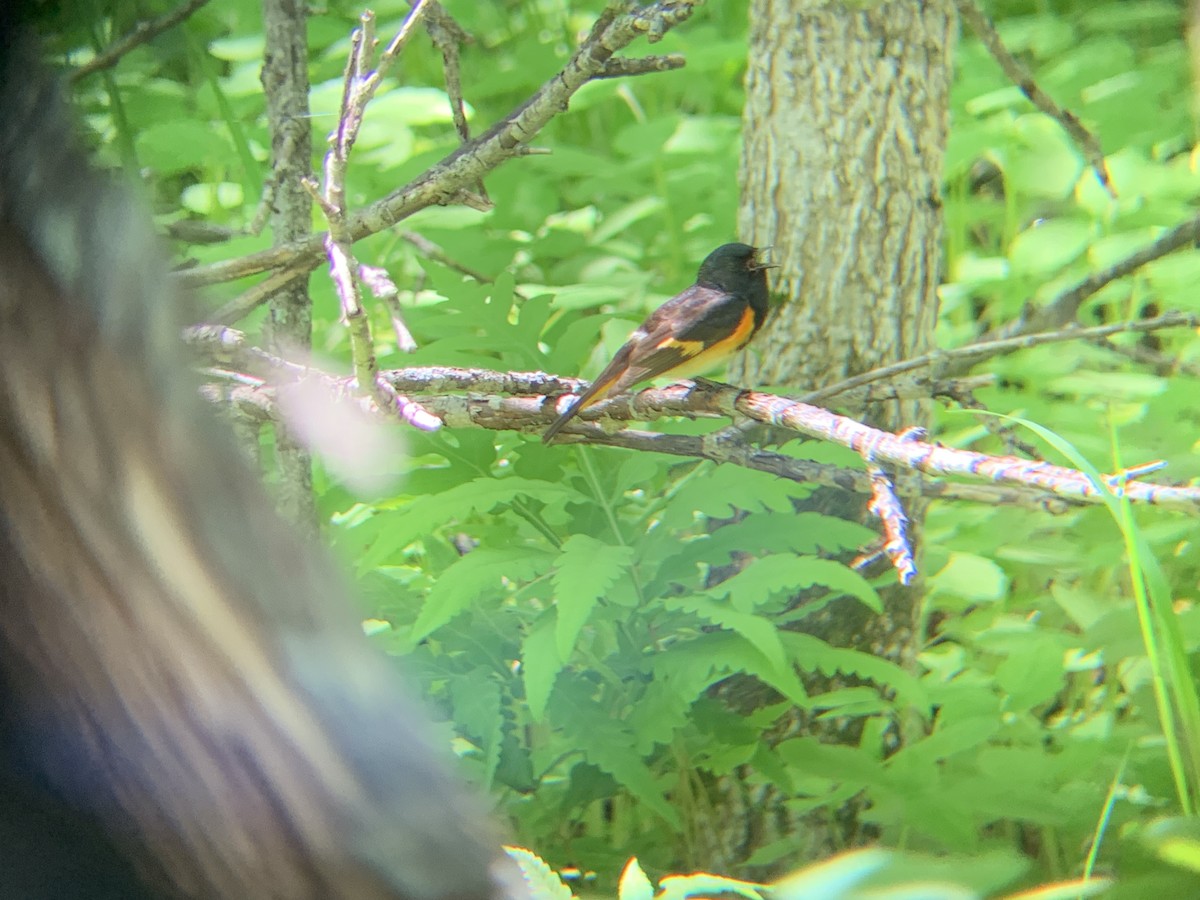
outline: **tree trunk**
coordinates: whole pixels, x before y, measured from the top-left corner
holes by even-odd
[[[839,0],[757,0],[752,5],[742,172],[741,235],[752,244],[773,246],[772,261],[779,264],[772,286],[786,301],[749,352],[735,364],[730,380],[745,385],[779,384],[808,389],[927,351],[933,346],[941,252],[940,182],[946,138],[956,20],[947,1],[894,0],[857,9]],[[735,862],[747,851],[789,832],[803,834],[805,856],[822,856],[870,838],[859,825],[856,805],[806,820],[799,830],[770,790],[746,800],[746,785],[725,793],[750,815],[712,856]],[[855,647],[911,666],[919,645],[920,590],[900,587],[885,593],[886,616],[872,616],[856,604],[834,604],[804,626],[832,644]],[[847,409],[848,413],[889,429],[929,423],[928,403],[894,401],[885,406]],[[838,731],[797,718],[783,729],[819,729],[828,741],[857,741],[861,720]],[[843,496],[823,508],[843,516],[861,515],[865,499]],[[908,506],[916,541],[922,509]],[[826,682],[813,688],[823,690],[839,686]],[[900,739],[894,728],[888,742]]]
[[[265,57],[262,78],[272,139],[272,183],[276,186],[270,222],[276,247],[305,237],[311,233],[312,200],[301,181],[312,174],[312,145],[308,98],[307,5],[299,0],[264,0]],[[316,507],[313,492],[311,454],[283,427],[276,427],[276,448],[281,477],[276,500],[281,515],[311,536],[318,531]],[[294,360],[307,358],[311,345],[312,315],[307,274],[279,292],[270,302],[267,341],[274,353]]]

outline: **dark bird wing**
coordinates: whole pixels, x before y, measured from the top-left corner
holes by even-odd
[[[754,316],[747,302],[739,296],[714,287],[693,285],[664,304],[649,316],[585,392],[546,431],[543,440],[548,442],[580,411],[608,396],[619,394],[636,384],[670,373],[684,377],[710,369],[749,340],[755,329]]]

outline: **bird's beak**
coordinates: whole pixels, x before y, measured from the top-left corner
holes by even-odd
[[[750,268],[754,271],[776,268],[781,267],[777,264],[764,263],[763,259],[774,247],[765,247],[763,248],[756,248],[754,259]]]

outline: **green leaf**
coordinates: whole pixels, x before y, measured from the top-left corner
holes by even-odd
[[[587,761],[610,775],[650,810],[656,813],[673,829],[679,829],[682,823],[678,812],[665,798],[655,775],[635,750],[636,741],[626,726],[615,718],[593,698],[591,687],[577,678],[567,678],[564,674],[554,695],[550,713],[575,740]]]
[[[609,545],[584,534],[571,536],[563,545],[562,552],[555,561],[555,601],[558,612],[556,633],[559,658],[569,660],[580,632],[588,620],[596,603],[626,571],[633,560],[633,552],[630,548]]]
[[[636,857],[632,857],[627,863],[620,877],[618,888],[618,900],[653,900],[655,892],[653,885],[640,866]]]
[[[728,598],[733,607],[742,612],[750,612],[781,592],[795,593],[818,584],[832,588],[836,592],[844,592],[858,599],[874,612],[882,613],[882,604],[874,588],[858,573],[837,562],[813,557],[774,555],[755,560],[735,575],[708,590],[708,596],[717,599]]]
[[[668,609],[685,611],[697,615],[710,623],[740,634],[765,656],[770,663],[781,671],[787,666],[784,650],[774,623],[767,619],[730,608],[703,597],[666,598],[663,605]]]
[[[897,753],[895,757],[908,756],[928,762],[936,762],[985,744],[999,729],[1001,723],[990,714],[981,714],[946,726],[941,725],[931,734],[907,746]]]
[[[451,685],[455,720],[462,729],[477,739],[483,752],[484,784],[490,789],[499,761],[503,736],[500,687],[488,677],[486,672],[476,669],[453,681]]]
[[[527,887],[529,900],[573,900],[571,891],[545,861],[530,851],[520,847],[506,846],[505,851],[517,864]]]
[[[928,578],[931,592],[942,593],[974,602],[993,601],[1003,597],[1008,586],[1008,579],[1002,568],[991,559],[964,552],[953,552],[944,567]]]
[[[823,743],[815,738],[794,738],[780,743],[776,749],[779,756],[790,766],[807,777],[820,777],[836,784],[844,784],[856,790],[872,785],[886,783],[887,779],[882,763],[868,753],[856,747]]]
[[[514,477],[496,477],[486,476],[473,479],[433,495],[406,502],[401,501],[396,509],[380,510],[373,523],[380,535],[358,559],[358,572],[363,573],[392,560],[394,554],[414,541],[460,520],[491,511],[496,507],[520,497],[529,497],[546,504],[559,504],[586,499],[563,483]]]
[[[1061,393],[1084,397],[1101,397],[1137,401],[1160,395],[1167,390],[1169,383],[1167,379],[1150,373],[1136,372],[1104,372],[1090,371],[1069,374],[1049,380],[1047,384],[1048,389]]]
[[[1086,250],[1093,233],[1093,226],[1088,223],[1075,220],[1064,219],[1039,222],[1017,235],[1009,247],[1009,257],[1014,273],[1036,276],[1044,276],[1057,271],[1076,259]]]
[[[506,583],[527,580],[544,573],[554,558],[545,551],[516,547],[503,550],[480,548],[468,553],[441,574],[430,591],[413,626],[412,641],[420,641],[475,603],[494,605],[496,597],[508,594],[511,589]]]
[[[564,664],[557,650],[556,635],[556,613],[552,610],[540,618],[526,636],[522,644],[521,656],[522,664],[521,668],[530,716],[536,723],[544,720],[546,710],[555,681]]]
[[[719,895],[730,895],[743,897],[747,900],[761,900],[768,895],[767,886],[705,873],[683,876],[668,876],[661,880],[661,891],[658,900],[686,900],[693,897],[706,898]]]
[[[413,126],[447,124],[453,121],[451,106],[446,92],[438,88],[414,86],[405,86],[378,93],[369,106],[366,121],[373,120],[388,123],[400,123]],[[464,103],[464,110],[469,122],[474,117],[474,111],[469,103]]]
[[[638,199],[606,217],[591,237],[591,243],[602,244],[625,231],[638,221],[656,214],[663,210],[666,204],[662,197],[651,196]]]
[[[996,683],[1009,694],[1006,710],[1012,712],[1023,712],[1052,699],[1062,689],[1064,681],[1063,651],[1050,640],[1032,640],[1024,642],[1007,657],[996,670]]]
[[[780,900],[850,900],[852,890],[863,883],[866,879],[886,866],[893,854],[878,848],[847,852],[801,870],[780,880],[774,887],[771,895]]]
[[[930,703],[927,691],[917,677],[894,663],[879,656],[850,648],[835,647],[814,636],[789,630],[782,633],[781,637],[790,657],[802,670],[818,672],[827,676],[848,675],[869,680],[877,685],[886,686],[895,691],[898,701],[927,716]]]
[[[1013,136],[1018,147],[1005,152],[1004,170],[1007,188],[1034,197],[1062,199],[1071,193],[1083,169],[1083,161],[1079,151],[1057,122],[1040,113],[1022,116],[1013,124]]]
[[[208,161],[233,155],[233,149],[226,138],[207,124],[193,120],[183,119],[158,122],[143,129],[137,135],[136,150],[140,163],[163,174],[175,174],[188,171],[209,171]]]

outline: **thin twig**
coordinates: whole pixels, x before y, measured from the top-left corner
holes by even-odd
[[[460,54],[461,44],[472,41],[471,37],[436,0],[432,0],[425,21],[426,29],[434,45],[442,55],[444,76],[454,124],[461,142],[465,144],[471,139],[465,112],[465,106],[461,78]]]
[[[1035,308],[1029,303],[1018,320],[985,335],[984,340],[1010,337],[1062,326],[1074,320],[1083,302],[1111,283],[1154,261],[1179,250],[1192,248],[1200,238],[1200,214],[1177,225],[1146,246],[1108,267],[1085,278],[1044,306]]]
[[[918,574],[908,534],[908,518],[897,495],[892,480],[882,468],[872,464],[867,467],[872,486],[871,497],[866,509],[879,518],[883,527],[884,539],[882,550],[889,557],[902,585],[911,584]]]
[[[362,282],[367,285],[373,296],[387,307],[391,319],[398,349],[406,354],[416,350],[418,345],[404,321],[399,299],[399,290],[385,269],[360,264],[359,275]]]
[[[678,54],[667,54],[633,58],[613,58],[608,61],[597,78],[610,78],[627,77],[668,71],[683,68],[686,64],[685,56]]]
[[[69,83],[74,84],[92,74],[114,67],[123,56],[185,20],[209,2],[209,0],[188,0],[179,7],[154,19],[139,22],[132,30],[111,44],[86,63],[72,71],[67,78]]]
[[[384,74],[408,40],[433,0],[417,0],[397,33],[371,72],[371,60],[375,50],[374,13],[367,11],[360,18],[360,28],[354,32],[344,74],[342,102],[337,126],[329,138],[330,148],[325,157],[322,188],[318,189],[311,181],[305,182],[323,210],[329,225],[325,243],[333,282],[340,301],[350,340],[357,390],[372,399],[379,408],[393,412],[409,423],[424,430],[436,430],[442,423],[411,400],[398,394],[389,384],[378,377],[378,365],[368,317],[363,306],[358,264],[353,254],[352,239],[347,226],[347,204],[345,184],[349,158],[361,127],[367,105],[380,85]],[[397,304],[393,317],[399,341],[412,343],[411,335],[403,324]],[[396,294],[388,278],[385,283],[377,276],[382,270],[367,270],[372,277],[372,286]]]
[[[493,284],[494,279],[450,257],[440,246],[421,235],[411,231],[404,231],[399,234],[400,238],[413,246],[423,255],[451,269],[469,277],[481,283]]]
[[[995,25],[974,0],[954,0],[963,20],[967,22],[996,60],[1005,74],[1039,110],[1059,123],[1085,155],[1099,182],[1112,197],[1116,195],[1105,160],[1103,149],[1097,137],[1083,125],[1075,114],[1061,106],[1042,90],[1026,67],[1010,53],[999,36]]]
[[[351,216],[347,226],[354,242],[390,227],[418,211],[432,205],[452,202],[504,161],[523,153],[528,143],[549,121],[566,109],[570,98],[585,84],[602,74],[612,56],[641,36],[653,40],[689,17],[702,0],[659,0],[655,3],[627,8],[623,13],[610,9],[560,71],[549,79],[523,104],[484,133],[459,148],[416,179]],[[229,323],[243,317],[281,285],[318,265],[324,254],[324,235],[312,239],[233,260],[174,273],[177,281],[192,288],[277,269],[261,284],[231,301],[208,318],[211,323]]]
[[[938,373],[962,371],[983,360],[1045,344],[1077,340],[1095,340],[1121,333],[1140,333],[1180,327],[1200,328],[1200,313],[1168,313],[1157,317],[1084,328],[1072,326],[1049,332],[1024,334],[982,341],[951,350],[935,351],[907,360],[881,367],[804,394],[801,399],[809,403],[822,403],[875,381],[892,378],[903,373],[926,367],[934,367]]]

